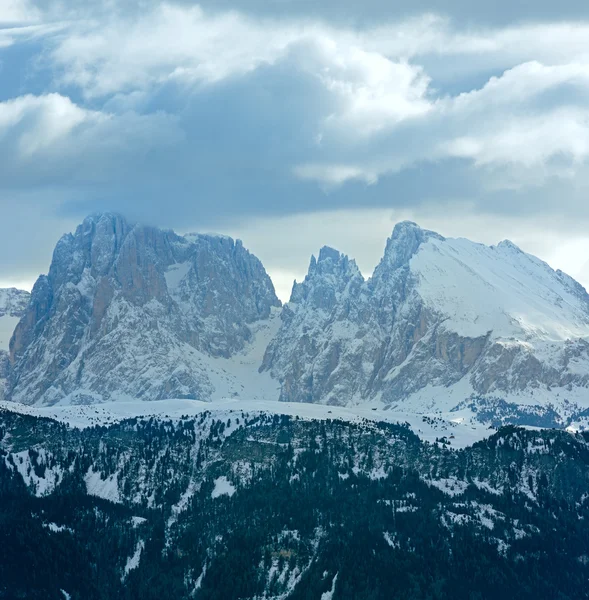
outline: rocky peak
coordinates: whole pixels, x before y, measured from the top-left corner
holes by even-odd
[[[374,273],[384,269],[397,269],[407,265],[412,257],[417,251],[421,245],[431,239],[435,239],[443,241],[444,237],[432,231],[420,228],[416,223],[409,221],[403,221],[395,225],[391,236],[387,241],[383,258]]]
[[[354,260],[350,260],[347,256],[332,248],[325,246],[319,251],[319,258],[311,257],[308,273],[302,283],[294,283],[290,302],[297,304],[308,304],[314,308],[320,308],[327,311],[331,310],[341,295],[353,282],[358,284],[363,282],[363,278]]]
[[[259,260],[245,249],[242,243],[227,237],[204,235],[182,237],[171,231],[130,223],[118,214],[104,213],[86,218],[73,234],[64,235],[56,247],[48,276],[40,277],[34,288],[32,300],[16,330],[11,345],[11,371],[9,391],[13,399],[31,403],[55,403],[82,390],[83,401],[99,401],[119,396],[155,399],[175,396],[206,399],[214,390],[203,362],[208,357],[229,357],[244,349],[252,338],[251,324],[269,317],[271,308],[280,306],[271,281]]]

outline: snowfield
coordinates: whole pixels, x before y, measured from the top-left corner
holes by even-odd
[[[492,434],[493,430],[473,420],[469,411],[440,414],[418,414],[387,410],[381,407],[372,406],[340,407],[311,404],[256,400],[242,400],[230,398],[209,402],[203,402],[195,400],[175,399],[148,402],[142,401],[124,401],[90,405],[39,407],[33,407],[0,400],[0,409],[57,420],[78,428],[112,424],[134,417],[178,420],[183,417],[192,417],[209,411],[214,418],[226,420],[234,415],[249,413],[283,414],[304,419],[317,420],[333,419],[358,423],[371,422],[407,423],[420,438],[432,442],[445,436],[454,448],[468,446]],[[89,472],[87,482],[89,493],[103,497],[111,496],[113,483],[104,481]]]

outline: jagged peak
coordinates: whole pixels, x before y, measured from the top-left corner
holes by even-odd
[[[506,250],[510,250],[514,251],[518,253],[523,253],[523,251],[516,244],[511,241],[507,239],[505,239],[497,244],[497,248]]]
[[[375,271],[375,276],[384,268],[389,269],[391,268],[396,269],[407,264],[411,258],[417,251],[421,245],[431,239],[443,241],[446,239],[436,232],[421,228],[419,225],[411,221],[401,221],[395,225],[391,236],[387,241],[383,258]]]
[[[331,247],[327,246],[323,246],[320,250],[319,255],[318,262],[323,262],[327,260],[339,261],[343,255],[337,250]]]
[[[324,275],[340,275],[347,278],[360,274],[360,272],[354,259],[349,259],[349,257],[336,249],[328,246],[323,246],[320,250],[317,258],[312,254],[308,273],[306,279],[315,275],[323,276]]]
[[[324,246],[319,250],[318,259],[312,254],[308,271],[303,282],[299,283],[295,280],[293,284],[290,301],[295,303],[308,298],[311,289],[326,287],[342,291],[354,278],[359,278],[363,281],[362,275],[355,261],[332,247]]]

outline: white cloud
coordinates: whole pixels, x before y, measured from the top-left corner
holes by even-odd
[[[55,93],[41,96],[26,95],[0,103],[0,141],[5,140],[12,133],[16,148],[20,156],[24,158],[29,158],[35,154],[54,145],[71,134],[74,129],[85,123],[97,123],[109,117],[98,112],[81,108],[73,103],[70,99],[59,94]]]
[[[575,177],[578,167],[589,159],[589,63],[576,62],[557,66],[546,66],[535,61],[514,67],[498,77],[493,77],[481,88],[453,97],[443,97],[433,102],[411,122],[404,124],[414,128],[403,130],[406,136],[413,136],[421,141],[419,145],[400,144],[398,128],[380,118],[385,137],[379,136],[373,150],[368,152],[363,145],[355,158],[352,141],[347,163],[340,159],[336,166],[330,162],[308,163],[297,168],[294,173],[305,179],[314,179],[327,185],[353,179],[374,182],[381,175],[398,171],[412,164],[449,158],[469,159],[478,167],[509,167],[505,174],[494,178],[493,185],[497,189],[524,185],[538,185],[547,176]],[[321,136],[323,147],[330,143],[341,151],[342,137],[326,127]],[[550,164],[554,158],[559,163],[556,167]],[[356,133],[356,140],[363,138],[362,133]],[[428,97],[426,89],[421,97]]]
[[[28,0],[2,0],[0,7],[0,25],[21,24],[29,23],[38,21],[41,15],[40,11]]]
[[[361,31],[301,20],[251,19],[235,11],[212,13],[199,8],[165,3],[147,7],[141,15],[122,16],[117,11],[112,19],[74,21],[67,35],[60,36],[49,55],[59,69],[61,85],[77,85],[88,98],[117,98],[118,106],[125,106],[125,96],[137,99],[171,81],[190,86],[213,84],[232,77],[244,76],[262,67],[284,66],[317,79],[330,98],[329,105],[309,106],[309,121],[316,120],[317,158],[290,166],[301,179],[318,181],[325,189],[353,180],[375,183],[382,174],[399,171],[417,162],[457,157],[471,160],[477,166],[519,165],[526,169],[541,167],[556,156],[576,164],[587,159],[587,119],[585,106],[570,106],[580,102],[563,94],[556,106],[535,107],[543,94],[569,85],[581,93],[586,106],[589,93],[589,23],[528,24],[500,29],[457,30],[450,20],[428,15]],[[498,67],[506,70],[480,87],[450,98],[439,94],[425,65],[434,55],[447,57],[444,64],[468,63],[474,69]],[[422,141],[421,147],[403,142],[411,135],[411,126]],[[570,177],[570,166],[557,171]],[[513,173],[504,185],[512,187]],[[535,181],[528,173],[521,181]],[[378,138],[374,147],[369,146],[372,137]],[[398,131],[400,124],[405,128],[400,138]]]
[[[55,93],[38,96],[29,94],[0,103],[0,153],[3,157],[0,167],[0,178],[7,189],[14,185],[23,188],[23,179],[27,187],[34,188],[43,183],[66,186],[79,183],[113,183],[117,177],[124,175],[153,148],[164,150],[166,146],[178,143],[182,138],[182,132],[178,130],[175,119],[162,113],[142,115],[131,112],[115,114],[80,107],[68,97]]]
[[[81,22],[72,28],[71,34],[59,41],[52,54],[53,61],[65,70],[61,82],[80,86],[88,97],[96,97],[148,88],[172,80],[183,82],[211,83],[231,76],[244,74],[260,66],[276,60],[292,40],[301,35],[296,28],[275,27],[273,23],[252,22],[237,13],[230,12],[217,15],[205,14],[199,6],[187,8],[164,3],[142,15],[125,20],[114,19],[108,22]]]

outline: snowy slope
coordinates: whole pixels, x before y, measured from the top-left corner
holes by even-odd
[[[385,422],[409,424],[412,430],[423,439],[431,442],[444,437],[449,440],[452,447],[459,448],[468,446],[493,434],[494,430],[474,420],[468,412],[423,415],[414,413],[386,410],[369,406],[341,407],[332,407],[319,404],[278,402],[270,400],[221,399],[206,402],[183,399],[170,399],[150,402],[136,401],[121,401],[90,405],[51,406],[39,407],[4,401],[0,401],[0,409],[18,413],[54,419],[80,429],[97,425],[109,425],[131,418],[137,417],[178,420],[186,416],[193,416],[208,412],[213,418],[223,420],[237,416],[260,414],[277,414],[294,416],[307,420],[324,420],[329,419],[357,423]]]
[[[494,337],[526,339],[538,341],[561,341],[589,336],[589,298],[579,285],[562,273],[552,270],[547,264],[524,252],[508,241],[490,247],[463,239],[432,239],[422,245],[410,261],[410,269],[418,279],[416,290],[427,306],[448,318],[443,324],[444,328],[472,338],[491,332]]]

